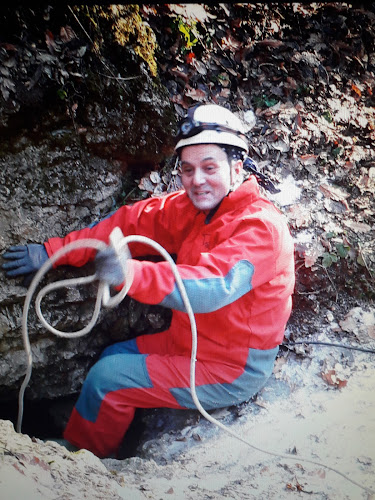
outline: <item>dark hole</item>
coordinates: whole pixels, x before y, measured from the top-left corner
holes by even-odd
[[[76,396],[70,396],[61,398],[54,400],[49,399],[31,400],[25,399],[22,422],[22,433],[34,437],[44,440],[58,438],[62,438],[63,432],[69,417],[77,398]],[[118,459],[123,459],[137,456],[137,449],[142,439],[142,435],[145,429],[145,425],[142,421],[142,410],[136,410],[135,416],[127,432],[119,451]],[[0,419],[11,421],[16,429],[18,414],[18,398],[5,401],[0,403]]]

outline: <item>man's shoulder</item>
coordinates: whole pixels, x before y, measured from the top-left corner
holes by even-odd
[[[186,210],[193,207],[184,189],[179,191],[175,191],[170,193],[165,194],[159,197],[159,199],[164,206],[172,208],[178,210],[183,209],[181,210]]]

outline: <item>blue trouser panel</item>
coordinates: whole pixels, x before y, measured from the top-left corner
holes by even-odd
[[[191,396],[189,378],[190,359],[177,356],[140,354],[135,339],[115,344],[105,349],[100,359],[91,369],[83,386],[76,408],[79,413],[84,419],[95,422],[103,400],[107,394],[121,391],[124,405],[126,402],[126,389],[150,389],[157,390],[160,384],[160,391],[168,391],[175,403],[182,408],[196,408]],[[233,380],[222,382],[223,377],[220,371],[220,363],[197,363],[197,382],[196,391],[198,398],[205,409],[213,409],[233,405],[247,400],[262,388],[271,374],[279,347],[263,351],[250,348],[245,368],[238,370],[239,376]],[[170,407],[169,401],[170,397],[165,398],[161,392],[159,404],[154,407]],[[145,404],[138,407],[150,407],[147,395],[145,393]],[[164,372],[168,386],[157,381],[163,379]],[[221,382],[211,383],[215,379]]]
[[[91,369],[84,384],[76,406],[73,410],[63,436],[78,448],[86,448],[101,458],[115,454],[131,422],[136,408],[155,408],[159,407],[182,408],[195,408],[190,392],[190,357],[165,354],[167,348],[157,343],[152,350],[161,353],[142,354],[138,349],[136,340],[130,340],[113,345],[105,349],[100,359]],[[196,391],[202,406],[207,409],[220,408],[245,401],[255,394],[266,382],[272,371],[278,348],[265,351],[250,349],[245,367],[232,366],[221,363],[196,362]]]
[[[208,410],[238,404],[249,399],[263,387],[271,374],[273,369],[275,359],[279,349],[277,346],[276,348],[262,351],[249,348],[248,358],[242,374],[236,379],[231,382],[226,383],[208,384],[200,385],[196,387],[196,394],[203,407]],[[182,407],[193,408],[196,407],[192,398],[190,388],[171,388],[171,392]]]

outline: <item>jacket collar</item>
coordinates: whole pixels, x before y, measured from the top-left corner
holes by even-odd
[[[209,224],[215,215],[220,215],[224,213],[250,205],[260,197],[259,185],[254,175],[252,176],[247,180],[234,191],[230,192],[216,207],[210,210],[205,219],[205,224]]]

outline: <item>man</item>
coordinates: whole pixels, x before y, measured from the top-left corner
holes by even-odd
[[[33,253],[36,269],[62,246],[78,239],[90,237],[108,242],[111,231],[118,225],[125,235],[132,234],[144,235],[157,241],[170,253],[177,255],[177,265],[196,316],[198,343],[196,370],[196,391],[202,406],[207,410],[237,404],[247,400],[263,387],[271,373],[291,310],[291,297],[294,286],[293,242],[283,216],[261,193],[254,174],[244,181],[243,166],[248,147],[241,123],[235,115],[223,107],[210,104],[193,108],[181,125],[176,150],[180,160],[181,177],[184,190],[121,207],[110,217],[92,227],[70,233],[64,238],[52,238],[42,246],[32,245],[11,251],[3,256],[10,261],[3,265],[10,275],[21,274],[32,267]],[[126,267],[133,278],[128,294],[139,302],[162,305],[174,310],[168,331],[139,337],[107,347],[98,361],[90,370],[63,436],[75,446],[88,449],[100,457],[116,454],[137,408],[167,407],[174,408],[195,408],[189,388],[191,341],[190,324],[168,263],[129,259]],[[56,263],[80,266],[95,258],[95,250],[73,250]],[[104,252],[96,257],[98,271],[105,277],[108,269],[116,269],[116,261]],[[130,244],[132,257],[150,254],[151,249],[141,244]],[[124,277],[120,274],[113,282],[118,286]]]

